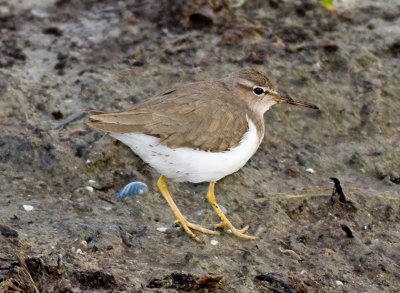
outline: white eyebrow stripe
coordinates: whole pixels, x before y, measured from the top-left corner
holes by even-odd
[[[239,84],[241,84],[243,86],[247,87],[254,88],[255,84],[254,86],[254,83],[245,79],[241,79],[239,82]]]

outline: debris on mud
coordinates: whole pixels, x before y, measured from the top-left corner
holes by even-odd
[[[176,272],[166,276],[162,279],[151,279],[147,285],[147,288],[154,289],[174,289],[180,292],[194,292],[199,289],[203,289],[207,288],[212,289],[220,288],[220,282],[224,276],[218,276],[206,275],[202,277],[197,277],[190,274],[178,273]]]
[[[318,0],[280,1],[187,0],[137,1],[86,1],[80,0],[34,1],[22,0],[0,2],[0,291],[40,292],[147,291],[284,292],[396,292],[400,286],[400,209],[399,94],[400,45],[398,35],[400,22],[398,1],[334,1],[333,11],[327,11]],[[128,148],[105,134],[88,129],[85,124],[85,109],[115,112],[125,110],[177,84],[219,78],[247,65],[266,71],[277,90],[318,104],[321,110],[316,112],[283,105],[273,106],[265,115],[265,135],[258,150],[243,169],[217,182],[215,195],[219,205],[227,207],[232,224],[238,227],[250,226],[250,233],[260,236],[259,241],[245,241],[228,234],[201,236],[205,243],[195,243],[178,227],[174,227],[174,216],[155,186],[158,175]],[[188,220],[212,230],[218,220],[205,199],[207,184],[169,183],[170,193]],[[149,186],[146,194],[116,201],[115,196],[126,184],[135,180]],[[328,177],[340,179],[333,190]]]

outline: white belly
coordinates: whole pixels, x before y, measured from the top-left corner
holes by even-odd
[[[206,182],[214,182],[226,176],[239,170],[250,158],[255,153],[259,146],[260,142],[255,125],[249,118],[248,120],[248,130],[244,135],[239,145],[224,152],[208,152],[199,150],[195,150],[185,147],[172,149],[160,144],[158,138],[140,133],[111,133],[110,135],[127,145],[139,156],[147,163],[163,175],[177,181],[188,181],[193,183]]]

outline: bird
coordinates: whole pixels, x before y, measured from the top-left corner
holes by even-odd
[[[125,144],[146,163],[155,169],[160,175],[156,185],[175,215],[176,220],[187,234],[197,241],[203,242],[194,231],[214,235],[220,233],[188,221],[182,214],[169,193],[166,182],[167,178],[177,182],[189,182],[194,183],[209,182],[206,198],[220,219],[220,223],[214,226],[230,232],[235,236],[249,240],[259,239],[258,237],[246,234],[249,226],[239,229],[234,227],[218,205],[215,198],[215,183],[224,177],[237,171],[244,166],[257,150],[263,139],[265,131],[263,114],[273,105],[284,103],[318,109],[317,105],[277,92],[264,71],[251,67],[244,67],[220,79],[196,82],[179,85],[166,90],[125,111],[117,113],[107,113],[95,110],[85,110],[89,117],[86,123],[89,127],[107,132],[113,137]]]

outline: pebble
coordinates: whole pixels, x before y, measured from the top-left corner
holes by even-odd
[[[210,243],[212,244],[210,245],[218,245],[219,243],[217,240],[213,239],[212,239]]]
[[[5,225],[0,224],[0,229],[1,235],[8,237],[18,237],[18,232]]]
[[[86,186],[85,189],[91,192],[95,191],[93,190],[95,189],[91,186]]]
[[[30,10],[30,13],[35,17],[41,19],[47,18],[48,17],[48,13],[45,11],[39,8],[34,8]]]
[[[201,216],[205,211],[206,210],[199,210],[194,213],[198,216]]]
[[[337,280],[335,281],[336,285],[341,286],[343,285],[343,282],[339,280]]]
[[[307,168],[305,171],[312,174],[316,172],[311,168]]]
[[[148,188],[146,184],[142,182],[136,181],[128,184],[117,194],[117,198],[121,199],[126,197],[139,194],[143,194],[147,192],[148,190]]]
[[[23,208],[27,211],[31,211],[35,208],[33,206],[29,205],[23,205]]]
[[[169,229],[166,227],[157,227],[157,231],[161,232],[165,232]]]

